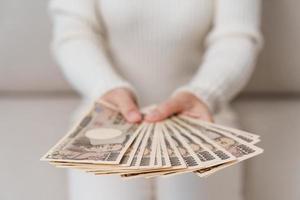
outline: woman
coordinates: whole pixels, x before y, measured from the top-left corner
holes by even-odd
[[[137,122],[142,120],[137,101],[143,106],[150,104],[158,103],[158,107],[146,116],[145,120],[152,122],[161,120],[173,114],[181,113],[209,121],[213,121],[213,114],[227,117],[232,124],[232,115],[224,110],[224,106],[243,88],[250,76],[259,50],[262,44],[262,40],[259,29],[260,20],[260,0],[129,0],[52,0],[50,9],[54,25],[54,52],[66,76],[87,101],[93,101],[100,98],[117,106],[129,122]],[[242,167],[238,166],[224,171],[204,181],[192,175],[183,175],[170,178],[160,178],[150,181],[137,179],[125,182],[116,177],[96,177],[76,172],[70,172],[70,196],[72,200],[83,199],[155,199],[173,200],[180,199],[242,199],[241,190]],[[221,122],[225,123],[224,118],[220,117]]]

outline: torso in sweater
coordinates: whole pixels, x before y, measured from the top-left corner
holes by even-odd
[[[156,102],[162,100],[172,93],[177,87],[182,85],[191,79],[200,65],[203,48],[203,43],[212,23],[213,11],[213,0],[191,0],[187,1],[177,0],[132,0],[128,1],[120,0],[99,0],[97,7],[99,16],[107,32],[110,49],[115,65],[114,65],[124,78],[130,81],[135,86],[141,102]]]

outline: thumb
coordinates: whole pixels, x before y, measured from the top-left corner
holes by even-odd
[[[121,113],[125,118],[128,122],[132,122],[132,123],[141,121],[142,117],[134,98],[130,95],[124,95],[123,97],[117,96],[115,100],[115,103],[118,107]]]
[[[212,122],[214,121],[213,118],[212,114],[210,112],[206,106],[202,105],[197,105],[199,106],[195,106],[188,110],[182,113],[183,114],[190,117],[195,118],[197,118],[208,122]]]

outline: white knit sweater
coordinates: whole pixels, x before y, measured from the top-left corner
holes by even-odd
[[[57,59],[70,82],[87,98],[95,99],[111,89],[118,87],[127,87],[134,90],[142,104],[155,103],[166,98],[174,92],[184,90],[190,91],[207,103],[213,109],[231,100],[244,86],[248,80],[253,69],[258,52],[262,44],[262,38],[259,31],[260,21],[260,0],[51,0],[50,9],[54,25],[54,51]]]

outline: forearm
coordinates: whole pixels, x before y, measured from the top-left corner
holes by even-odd
[[[93,99],[97,98],[113,88],[119,87],[123,87],[132,88],[116,71],[112,63],[111,56],[107,50],[106,42],[103,36],[104,32],[102,28],[96,19],[94,7],[92,0],[78,0],[76,6],[72,7],[69,0],[54,0],[50,6],[50,11],[54,27],[53,52],[58,62],[67,78],[70,82],[81,94],[87,98]]]
[[[130,84],[121,78],[113,68],[106,56],[102,51],[100,51],[96,41],[94,41],[84,38],[71,41],[67,41],[55,48],[55,54],[58,61],[66,77],[69,81],[81,94],[87,98],[94,99],[100,96],[110,90],[114,88],[120,87],[124,87],[131,88]]]
[[[254,68],[257,56],[263,42],[260,32],[260,20],[261,0],[217,0],[216,3],[215,10],[214,25],[206,40],[206,47],[202,62],[197,73],[191,82],[178,90],[186,90],[191,92],[201,99],[209,106],[211,110],[216,110],[223,104],[231,100],[246,84],[249,79]]]
[[[216,110],[221,106],[231,100],[237,94],[241,91],[248,81],[253,71],[258,53],[258,48],[253,42],[246,37],[230,37],[212,44],[207,50],[205,54],[200,68],[190,83],[180,89],[181,90],[185,90],[193,93],[207,104],[211,110]]]

